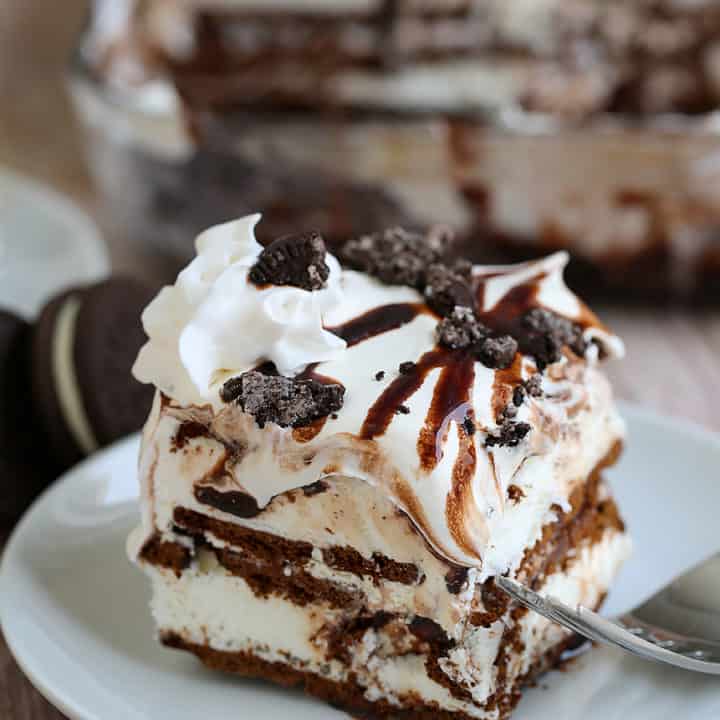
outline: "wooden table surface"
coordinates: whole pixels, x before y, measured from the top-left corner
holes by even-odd
[[[41,0],[0,0],[0,163],[49,183],[72,197],[96,219],[108,238],[113,265],[116,270],[147,274],[146,266],[141,266],[124,238],[112,237],[99,212],[99,206],[83,162],[82,145],[62,83],[64,67],[69,49],[83,21],[85,2],[76,0],[51,3]],[[665,414],[682,416],[720,430],[720,412],[716,405],[720,383],[720,312],[659,311],[615,308],[601,313],[611,326],[627,341],[628,355],[624,361],[615,363],[610,369],[620,397],[653,407]],[[61,720],[64,716],[53,708],[34,690],[12,659],[0,636],[0,717],[4,720]]]

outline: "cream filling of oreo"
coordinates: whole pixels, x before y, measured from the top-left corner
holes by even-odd
[[[90,454],[98,449],[99,445],[90,424],[82,399],[73,359],[73,351],[75,339],[77,317],[82,303],[79,297],[73,295],[64,303],[57,316],[52,343],[52,370],[54,384],[63,417],[73,438],[85,454]]]

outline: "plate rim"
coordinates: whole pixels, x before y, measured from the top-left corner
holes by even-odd
[[[104,720],[99,716],[79,706],[83,702],[67,698],[50,686],[52,681],[46,682],[42,669],[38,672],[26,660],[26,656],[12,630],[8,631],[7,581],[7,576],[12,560],[17,554],[15,548],[21,543],[34,515],[52,494],[62,492],[61,487],[84,468],[102,462],[107,458],[139,442],[141,436],[139,432],[121,439],[82,461],[62,474],[35,500],[15,526],[3,549],[0,559],[0,627],[10,654],[30,683],[47,701],[71,720]],[[661,414],[655,409],[630,402],[619,401],[618,405],[621,415],[629,424],[635,421],[660,429],[693,438],[697,442],[707,444],[720,453],[720,433],[687,418]]]
[[[109,250],[98,225],[91,215],[82,208],[74,198],[63,193],[41,180],[23,173],[6,165],[0,165],[0,188],[4,183],[14,188],[17,193],[29,196],[31,204],[42,207],[62,224],[70,226],[73,233],[82,238],[85,252],[95,268],[88,282],[96,282],[108,276],[111,271],[111,260]],[[36,316],[39,307],[29,315]]]

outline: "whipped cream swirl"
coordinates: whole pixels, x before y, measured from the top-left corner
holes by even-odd
[[[208,229],[196,239],[197,257],[180,273],[174,286],[165,286],[143,313],[142,322],[149,339],[141,350],[132,371],[139,381],[152,384],[181,404],[221,406],[218,389],[228,377],[240,374],[265,361],[272,361],[282,375],[295,375],[311,363],[331,360],[346,347],[345,341],[323,328],[323,316],[342,302],[341,267],[332,254],[325,257],[330,273],[325,288],[312,292],[293,286],[257,286],[248,280],[248,273],[264,248],[255,240],[254,229],[262,216],[255,214]]]

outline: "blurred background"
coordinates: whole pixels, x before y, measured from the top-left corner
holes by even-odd
[[[0,0],[0,304],[34,325],[55,293],[115,275],[130,276],[152,291],[171,279],[191,254],[194,235],[208,225],[258,210],[263,211],[262,240],[307,227],[320,228],[330,243],[396,223],[420,227],[438,221],[456,226],[463,252],[478,261],[513,261],[565,248],[573,254],[568,280],[628,344],[628,357],[609,368],[621,398],[720,429],[717,395],[720,379],[720,139],[715,111],[720,99],[720,7],[712,3],[625,2],[560,3],[551,16],[545,4],[424,0],[380,3],[369,15],[206,11],[213,3],[111,0],[96,3],[93,15],[85,1]],[[60,718],[23,680],[4,648],[0,646],[0,717]],[[74,202],[75,209],[33,183],[38,182]],[[55,458],[52,473],[68,464]],[[38,488],[24,489],[24,504]],[[5,532],[15,518],[7,512]]]

